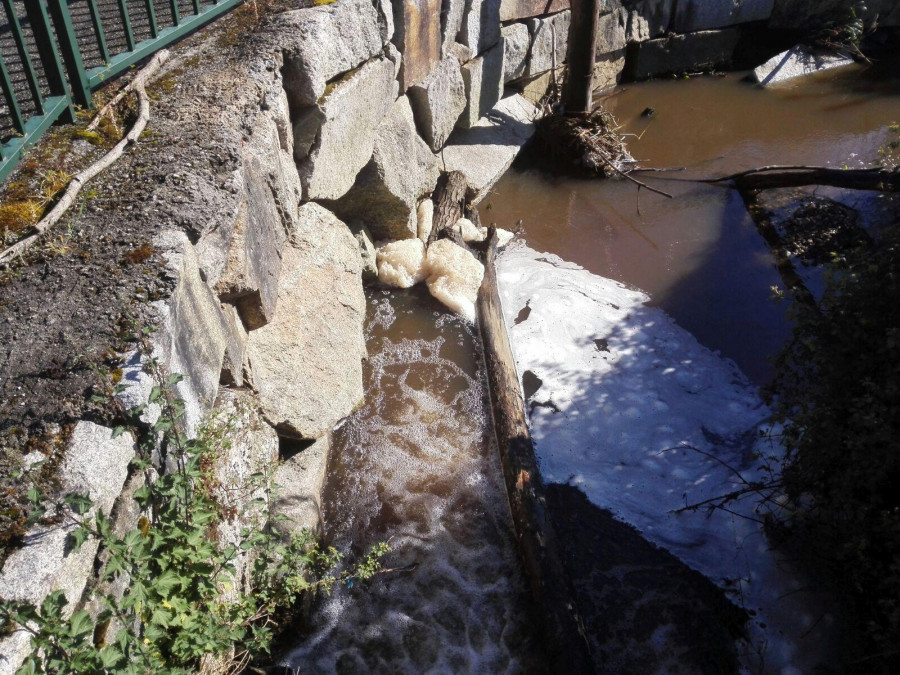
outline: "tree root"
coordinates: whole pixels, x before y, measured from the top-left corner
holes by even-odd
[[[8,266],[13,259],[20,256],[28,249],[40,240],[43,235],[65,215],[86,183],[106,169],[119,159],[130,144],[135,143],[148,124],[150,113],[149,99],[145,89],[147,81],[169,57],[169,50],[161,50],[154,57],[116,97],[100,110],[89,128],[96,126],[102,116],[108,114],[112,108],[127,92],[133,92],[138,96],[139,111],[137,119],[128,133],[108,152],[96,162],[79,173],[71,180],[62,196],[52,210],[41,219],[32,229],[32,233],[0,253],[0,265]]]

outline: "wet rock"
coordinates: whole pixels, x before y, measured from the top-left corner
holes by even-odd
[[[177,282],[173,291],[167,300],[154,303],[158,318],[158,327],[152,338],[155,355],[170,373],[181,374],[185,378],[175,386],[175,392],[185,403],[185,422],[188,434],[192,435],[204,414],[213,405],[217,392],[228,338],[218,299],[202,279],[194,247],[182,232],[168,231],[157,236],[152,242],[164,259],[167,273]]]
[[[437,152],[445,143],[465,108],[467,103],[465,87],[458,60],[452,55],[443,59],[435,70],[422,82],[411,87],[407,92],[418,130],[433,152]]]
[[[292,109],[316,104],[326,91],[327,83],[339,75],[357,67],[380,53],[387,28],[370,0],[343,0],[336,3],[289,12],[280,17],[284,30],[293,32],[295,36],[289,49],[285,51],[282,73]]]
[[[281,265],[281,250],[286,239],[284,224],[272,197],[272,192],[266,182],[267,177],[261,163],[255,159],[250,159],[245,169],[244,194],[240,203],[224,270],[215,287],[219,298],[232,304],[237,308],[248,330],[256,329],[266,324],[275,313],[277,297],[277,286]]]
[[[364,350],[362,327],[365,310],[365,300],[362,288],[360,252],[356,241],[347,226],[319,204],[307,203],[300,208],[298,222],[284,250],[283,266],[278,293],[279,311],[272,322],[249,334],[248,350],[263,415],[282,435],[298,438],[316,438],[332,428],[337,421],[351,412],[363,399],[361,361],[359,356]]]
[[[725,67],[730,63],[741,33],[736,27],[720,30],[704,31],[682,35],[675,35],[628,46],[628,62],[626,66],[626,74],[630,79],[637,80],[674,73],[694,72]]]
[[[755,81],[765,86],[795,78],[838,67],[849,65],[855,62],[849,56],[827,52],[806,50],[803,46],[798,46],[774,56],[766,62],[753,70],[752,76]]]
[[[416,237],[417,231],[416,208],[421,197],[431,192],[435,186],[439,172],[437,159],[416,131],[412,110],[407,96],[396,101],[378,129],[371,160],[359,174],[352,188],[344,198],[332,204],[336,213],[345,220],[362,219],[377,239],[383,239]]]
[[[511,164],[520,149],[534,133],[534,121],[538,111],[523,95],[514,95],[501,100],[490,113],[484,117],[471,129],[457,131],[441,154],[447,171],[460,170],[468,179],[470,203],[476,204],[485,197],[490,189]]]
[[[499,14],[501,0],[466,0],[466,6],[460,31],[456,40],[469,47],[476,56],[483,53],[498,43],[501,36],[501,30]]]
[[[482,55],[462,65],[462,72],[468,104],[458,121],[458,126],[465,129],[475,126],[481,117],[494,107],[502,96],[504,83],[504,48],[502,42]]]
[[[403,56],[400,74],[400,93],[404,93],[410,86],[419,82],[426,78],[441,59],[441,24],[437,19],[441,11],[441,0],[395,0],[393,4],[395,28],[394,43]]]
[[[771,16],[775,0],[730,0],[726,3],[719,0],[678,0],[674,6],[674,15],[672,21],[672,30],[679,33],[686,33],[726,27],[743,23],[767,20]]]
[[[504,23],[511,20],[528,18],[548,14],[552,14],[560,11],[569,9],[570,5],[570,0],[501,0],[500,13],[500,20]]]
[[[527,22],[532,38],[526,75],[534,76],[558,66],[562,66],[566,58],[567,43],[571,16],[570,11],[564,11],[549,17],[532,19]]]
[[[274,481],[282,488],[273,506],[274,514],[287,517],[288,520],[280,522],[277,527],[286,534],[307,530],[318,534],[321,530],[321,500],[330,450],[330,440],[327,435],[320,438],[310,445],[290,452],[275,472]]]
[[[93,573],[98,544],[96,539],[90,538],[75,552],[69,538],[76,525],[68,520],[59,525],[34,527],[25,537],[25,546],[11,553],[5,562],[0,577],[0,596],[8,600],[19,600],[39,605],[50,592],[61,589],[71,604],[65,610],[67,617],[81,597],[88,579]],[[113,438],[113,430],[82,420],[73,430],[59,474],[63,494],[71,492],[87,493],[94,503],[88,517],[100,512],[108,516],[128,476],[128,466],[134,455],[134,442],[129,433]],[[6,658],[0,659],[0,673],[12,675],[27,655],[31,653],[29,634],[22,629],[0,638],[0,652]]]
[[[523,23],[513,23],[502,28],[502,35],[504,43],[504,82],[508,82],[519,78],[525,75],[527,67],[527,60],[531,39],[528,27]]]
[[[305,139],[309,138],[310,130],[318,124],[308,157],[298,158],[298,169],[306,199],[339,199],[350,189],[358,173],[366,164],[371,156],[378,128],[395,97],[394,63],[382,57],[367,62],[360,68],[333,85],[315,111],[302,111]],[[304,144],[298,142],[295,124],[295,155]]]

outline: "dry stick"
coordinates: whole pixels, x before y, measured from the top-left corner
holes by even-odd
[[[136,89],[136,87],[145,87],[148,80],[155,72],[167,59],[169,55],[168,50],[162,50],[155,55],[140,72],[137,73],[130,83],[121,88],[117,93],[114,98],[101,107],[86,129],[88,131],[95,131],[98,127],[103,117],[110,115],[113,110],[126,95]]]
[[[147,77],[167,60],[169,54],[168,50],[161,50],[129,86],[138,96],[139,104],[139,115],[132,128],[125,137],[99,160],[75,176],[68,185],[63,195],[53,209],[34,226],[32,234],[0,253],[0,265],[8,265],[10,261],[35,244],[47,230],[59,221],[72,205],[84,185],[119,159],[129,145],[135,142],[144,130],[149,119],[150,112],[149,99],[144,88]],[[145,76],[145,71],[150,71]]]

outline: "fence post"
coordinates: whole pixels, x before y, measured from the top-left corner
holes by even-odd
[[[72,97],[75,103],[85,108],[92,108],[92,98],[86,71],[83,62],[72,22],[67,0],[48,0],[49,9],[55,26],[62,56],[69,78]]]
[[[26,12],[33,32],[41,61],[51,94],[55,96],[65,96],[69,102],[67,110],[60,115],[61,120],[70,124],[75,121],[74,110],[71,104],[71,97],[63,75],[63,71],[47,12],[44,0],[37,0],[25,3]]]

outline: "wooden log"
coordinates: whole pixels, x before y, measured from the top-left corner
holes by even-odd
[[[437,239],[441,231],[448,228],[454,224],[462,217],[466,203],[467,179],[464,173],[460,171],[452,171],[441,176],[435,189],[433,198],[435,205],[432,230],[426,243],[429,247]]]
[[[537,464],[516,369],[502,313],[494,262],[496,251],[496,229],[491,226],[485,258],[485,273],[478,300],[478,318],[488,379],[494,426],[518,547],[533,598],[543,613],[546,624],[546,641],[554,672],[589,673],[597,670],[592,657],[572,585],[562,561],[549,515],[544,489]]]
[[[597,47],[600,6],[600,0],[571,0],[571,19],[568,39],[567,60],[567,74],[564,86],[563,105],[566,114],[585,115],[590,113],[592,109],[594,66]]]

